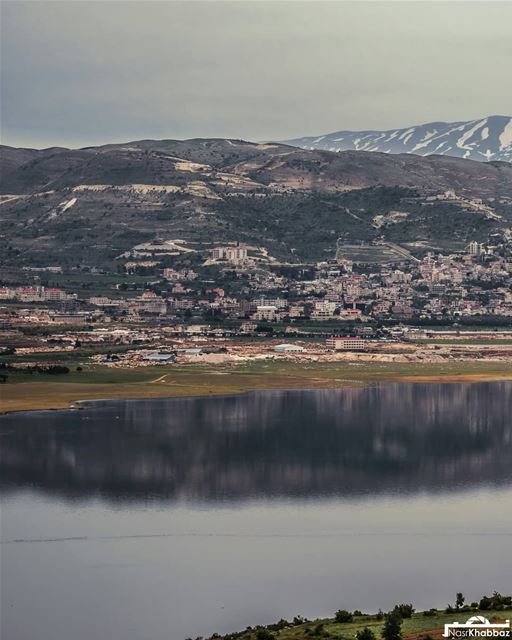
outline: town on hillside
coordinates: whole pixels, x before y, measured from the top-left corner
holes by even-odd
[[[512,233],[507,230],[492,235],[486,243],[470,242],[464,251],[446,254],[427,252],[420,259],[390,244],[347,245],[338,240],[336,259],[312,264],[281,264],[263,249],[239,242],[214,246],[203,251],[187,249],[185,241],[157,241],[138,246],[118,258],[115,275],[93,268],[77,268],[66,274],[60,266],[28,267],[22,271],[24,284],[3,281],[0,287],[0,326],[3,354],[71,350],[84,346],[98,348],[102,353],[93,357],[111,366],[135,366],[182,361],[225,362],[258,358],[342,359],[355,351],[362,360],[434,360],[464,356],[509,357],[508,351],[495,340],[506,333],[512,317]],[[430,333],[468,336],[490,330],[495,342],[476,352],[464,344],[444,348],[427,343]],[[181,249],[172,253],[173,266],[169,266],[169,247]],[[109,353],[110,347],[123,347],[122,353]]]

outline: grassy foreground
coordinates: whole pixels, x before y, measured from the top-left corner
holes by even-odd
[[[322,619],[301,622],[300,618],[290,621],[281,621],[267,627],[248,628],[244,631],[223,636],[214,635],[210,638],[221,640],[285,640],[329,639],[346,640],[356,640],[359,632],[366,628],[370,629],[377,640],[381,637],[384,622],[375,615],[355,615],[352,622],[346,623],[337,623],[334,618]],[[480,615],[495,623],[512,619],[512,609],[508,608],[497,611],[493,610],[478,611],[480,610],[446,612],[431,610],[430,615],[422,613],[414,613],[411,618],[403,619],[401,633],[403,640],[441,639],[445,623],[464,622],[471,616]]]
[[[250,390],[275,389],[302,389],[354,387],[385,381],[426,382],[463,382],[501,380],[512,380],[512,362],[462,361],[434,363],[315,362],[298,362],[282,360],[268,361],[261,360],[238,364],[201,365],[197,364],[156,366],[127,369],[88,364],[68,353],[62,362],[71,369],[70,373],[57,376],[37,373],[9,372],[7,383],[0,385],[0,412],[66,408],[75,401],[96,399],[145,398],[238,393]],[[76,366],[81,366],[84,370],[76,371]]]

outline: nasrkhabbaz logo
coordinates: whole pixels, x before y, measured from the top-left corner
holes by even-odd
[[[510,631],[510,620],[506,620],[502,623],[492,623],[486,618],[482,616],[472,616],[464,623],[457,622],[445,624],[444,629],[443,637],[448,638],[497,638],[508,639],[512,638]]]

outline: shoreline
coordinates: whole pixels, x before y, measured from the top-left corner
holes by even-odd
[[[263,376],[245,371],[215,371],[194,369],[193,373],[197,379],[187,380],[187,372],[180,375],[170,371],[155,380],[131,382],[109,382],[25,381],[0,386],[0,397],[9,389],[9,397],[0,401],[0,416],[41,411],[82,410],[80,404],[91,402],[105,402],[119,400],[141,400],[222,396],[237,395],[254,391],[343,389],[365,388],[372,385],[383,383],[410,384],[468,384],[502,382],[512,382],[512,365],[507,372],[449,373],[404,372],[400,374],[387,372],[383,375],[376,373],[357,377],[357,371],[310,370],[306,368],[295,368],[292,375],[284,375],[279,371],[266,372]],[[335,373],[343,377],[320,376],[321,373]],[[165,380],[171,376],[176,376],[176,380]],[[307,375],[296,375],[300,372]]]

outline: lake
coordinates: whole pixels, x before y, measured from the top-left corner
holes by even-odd
[[[461,590],[469,601],[494,590],[510,592],[512,563],[512,382],[477,384],[391,384],[340,390],[254,392],[238,396],[88,403],[80,410],[12,414],[0,418],[1,518],[1,640],[93,640],[177,640],[233,631],[301,614],[310,618],[331,615],[338,609],[385,610],[404,600],[422,608],[446,605]]]

